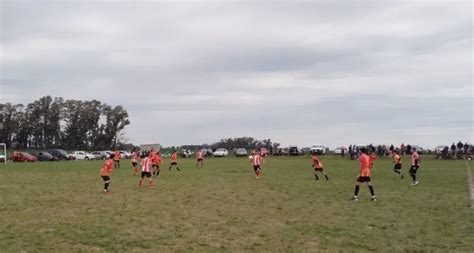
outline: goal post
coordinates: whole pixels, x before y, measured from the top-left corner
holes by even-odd
[[[0,143],[0,150],[3,150],[1,151],[0,152],[4,152],[2,153],[4,154],[0,153],[0,160],[2,157],[4,161],[3,161],[5,165],[7,163],[7,159],[6,144],[4,143]],[[3,158],[2,156],[3,154]]]

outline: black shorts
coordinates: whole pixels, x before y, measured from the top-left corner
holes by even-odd
[[[369,177],[363,176],[359,176],[357,179],[357,181],[362,183],[365,182],[370,182],[371,180],[371,178]]]
[[[110,177],[108,176],[101,176],[104,182],[105,181],[109,181],[110,179]]]
[[[399,163],[394,165],[394,170],[397,170],[398,171],[402,169],[402,165]]]
[[[202,159],[197,159],[198,162],[202,162],[204,160]]]
[[[146,172],[142,171],[141,174],[141,178],[144,178],[146,176],[148,178],[152,177],[151,176],[151,172]]]
[[[411,166],[410,171],[409,169],[409,173],[411,173],[416,174],[419,167],[420,166]]]
[[[153,164],[152,167],[153,168],[159,169],[159,165],[155,164]]]
[[[255,165],[253,166],[254,170],[255,171],[256,171],[261,169],[260,165]]]
[[[171,166],[176,165],[177,165],[177,162],[171,162]]]
[[[137,162],[132,162],[132,165],[133,167],[137,166]]]
[[[314,168],[315,171],[323,171],[323,168]]]
[[[114,163],[120,163],[120,160],[114,160]]]

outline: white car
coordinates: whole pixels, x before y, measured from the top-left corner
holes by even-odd
[[[216,157],[224,157],[228,155],[228,150],[224,148],[220,148],[216,150],[213,155]]]
[[[126,151],[120,151],[121,157],[123,159],[130,159],[132,155],[132,154]]]
[[[342,154],[343,148],[345,153],[346,153],[346,149],[341,147],[339,147],[334,150],[334,154]]]
[[[310,152],[312,153],[321,154],[319,155],[324,154],[325,154],[326,150],[326,149],[327,148],[322,145],[314,145],[310,148]]]
[[[75,151],[71,153],[71,157],[72,155],[75,159],[76,160],[92,160],[96,159],[96,156],[90,153],[83,151]]]

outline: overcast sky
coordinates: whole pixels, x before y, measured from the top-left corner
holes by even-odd
[[[473,142],[473,34],[472,5],[470,1],[443,1],[393,2],[379,1],[277,2],[263,1],[259,3],[200,1],[178,3],[143,1],[100,2],[56,1],[1,1],[0,102],[28,103],[44,95],[61,96],[67,99],[96,99],[112,105],[123,105],[129,113],[131,123],[125,130],[127,138],[135,144],[156,143],[171,145],[212,143],[226,137],[252,136],[259,139],[270,138],[285,145],[292,144],[303,146],[321,143],[331,147],[358,143],[416,144],[429,148],[459,140]]]

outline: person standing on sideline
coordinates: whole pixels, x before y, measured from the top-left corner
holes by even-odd
[[[372,201],[376,201],[374,189],[371,183],[371,162],[370,158],[367,154],[367,149],[366,147],[362,147],[361,149],[360,147],[359,166],[359,173],[358,178],[357,178],[355,187],[353,200],[358,202],[358,196],[360,188],[360,184],[365,182],[368,187],[371,194],[371,199]]]
[[[419,180],[417,178],[417,170],[419,169],[420,165],[420,159],[418,154],[415,147],[414,149],[413,147],[412,152],[411,159],[412,165],[409,172],[411,177],[413,181],[411,185],[414,186],[418,185],[419,184]]]
[[[113,161],[115,155],[111,153],[109,159],[106,160],[102,166],[100,172],[100,174],[104,182],[104,193],[108,193],[109,192],[108,188],[110,184],[110,176],[112,171]]]

